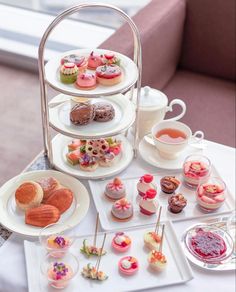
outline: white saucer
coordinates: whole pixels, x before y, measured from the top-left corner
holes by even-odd
[[[139,144],[139,154],[141,155],[142,159],[146,161],[147,163],[152,165],[161,169],[174,170],[181,170],[183,165],[183,163],[186,157],[192,154],[202,154],[203,150],[201,149],[195,148],[191,146],[187,146],[183,152],[181,152],[177,159],[173,160],[169,160],[165,159],[160,156],[158,151],[155,146],[152,145],[146,142],[143,138]]]

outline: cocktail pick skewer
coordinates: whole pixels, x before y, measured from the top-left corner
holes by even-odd
[[[163,225],[162,228],[161,238],[161,242],[159,248],[159,252],[162,252],[163,245],[164,235],[165,225]]]
[[[157,220],[155,228],[155,233],[158,234],[159,232],[160,220],[162,208],[162,206],[160,206]]]
[[[95,229],[94,236],[93,246],[96,247],[97,234],[98,230],[99,218],[99,212],[97,212],[96,223]]]
[[[98,273],[101,260],[102,255],[105,242],[106,238],[106,232],[104,235],[102,246],[100,250],[100,254],[99,255],[95,266],[97,273]]]

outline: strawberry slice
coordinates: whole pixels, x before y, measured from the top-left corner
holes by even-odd
[[[216,196],[215,195],[214,200],[217,202],[224,202],[225,198],[224,194],[221,194]]]
[[[201,200],[206,203],[213,204],[217,203],[216,202],[215,200],[204,195],[201,197]]]
[[[113,54],[115,53],[109,52],[105,54],[104,55],[107,60],[113,59],[111,58],[114,58],[115,55]]]
[[[204,190],[203,186],[200,186],[198,190],[198,194],[200,197],[204,194]]]

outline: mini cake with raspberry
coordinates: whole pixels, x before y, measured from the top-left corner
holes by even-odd
[[[108,65],[114,64],[120,66],[120,59],[116,56],[114,52],[108,52],[104,54],[104,63]]]
[[[111,182],[110,182],[106,185],[105,192],[106,197],[107,197],[112,200],[118,200],[125,197],[126,195],[126,191],[125,186],[121,180],[122,179],[116,178]]]
[[[142,214],[150,216],[155,214],[158,208],[158,204],[155,198],[157,193],[155,189],[150,189],[146,192],[145,196],[142,197],[139,203],[140,211]]]
[[[77,66],[73,63],[63,63],[65,64],[61,65],[60,72],[60,79],[62,83],[68,84],[72,84],[76,81],[78,74],[79,71]]]
[[[138,260],[134,257],[130,256],[126,256],[126,257],[121,258],[118,264],[119,270],[122,274],[130,276],[134,274],[138,271],[139,267],[139,265]]]
[[[94,53],[94,51],[92,51],[89,56],[88,59],[88,68],[92,70],[96,70],[97,67],[104,65],[103,56],[104,55],[99,55]]]
[[[99,83],[106,86],[111,86],[120,83],[122,80],[122,75],[123,75],[122,71],[120,67],[116,65],[103,65],[105,66],[101,66],[97,67],[96,72],[97,79],[98,83]]]
[[[121,252],[125,252],[129,249],[131,245],[131,241],[130,237],[123,232],[119,232],[117,233],[116,233],[114,238],[112,240],[112,246],[116,251]]]

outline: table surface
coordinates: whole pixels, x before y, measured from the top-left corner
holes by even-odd
[[[8,239],[8,232],[3,230],[0,226],[0,246],[0,292],[13,292],[11,291],[23,292],[27,291],[27,277],[25,263],[23,244],[24,238],[16,234],[12,234]],[[220,278],[219,276],[219,272],[207,271],[191,265],[193,271],[194,279],[184,284],[170,287],[159,288],[158,291],[185,292],[183,291],[199,292],[199,288],[206,291],[221,291],[228,292],[235,291],[235,271],[220,272]],[[235,195],[235,149],[227,146],[208,141],[207,142],[207,148],[204,153],[209,157],[221,176],[225,181],[231,193]],[[131,174],[134,176],[140,176],[144,173],[156,173],[157,169],[144,162],[141,158],[136,158],[127,169],[120,174],[120,177],[123,178]],[[84,219],[76,228],[77,234],[84,234],[93,233],[96,211],[92,199],[88,213]],[[27,167],[26,171],[44,169],[48,169],[48,162],[46,158],[40,155]],[[175,222],[174,225],[176,233],[179,239],[186,228],[200,221],[196,219],[182,222]],[[80,180],[85,186],[89,190],[88,182],[85,180]],[[6,241],[3,243],[1,247],[1,241]],[[156,291],[154,289],[149,291]]]

